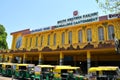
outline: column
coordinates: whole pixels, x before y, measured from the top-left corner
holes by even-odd
[[[90,68],[91,64],[91,58],[90,51],[87,51],[87,70]]]
[[[9,58],[9,62],[12,63],[13,61],[13,55],[10,55]]]
[[[59,65],[63,65],[63,59],[64,57],[62,52],[60,52],[60,56]]]
[[[21,57],[20,55],[18,62],[19,63],[23,62],[22,61]]]
[[[26,63],[26,54],[23,54],[23,63]]]
[[[3,56],[4,55],[0,54],[0,62],[3,62]]]
[[[42,63],[42,53],[39,53],[39,61],[38,62],[40,63],[37,63],[41,65]]]

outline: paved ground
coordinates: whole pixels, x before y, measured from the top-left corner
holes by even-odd
[[[4,77],[0,75],[0,80],[12,80],[12,79],[11,77]],[[17,79],[13,79],[14,80],[15,80]]]

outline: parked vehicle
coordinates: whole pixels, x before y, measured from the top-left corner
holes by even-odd
[[[119,67],[115,66],[102,66],[98,67],[93,67],[89,68],[88,73],[89,71],[90,80],[120,80],[120,72]]]
[[[14,78],[24,79],[22,80],[27,79],[31,79],[32,77],[30,76],[34,75],[34,66],[36,65],[32,64],[17,64],[13,66],[14,72]]]
[[[0,75],[2,72],[2,64],[4,63],[0,63]]]
[[[54,80],[83,80],[87,79],[83,76],[82,75],[82,71],[81,73],[80,67],[64,66],[56,66],[54,69]]]
[[[4,76],[10,76],[11,77],[13,73],[12,66],[15,64],[11,63],[2,63],[1,66],[2,64],[1,70],[2,72],[0,73]]]
[[[35,67],[34,71],[35,69],[35,75],[31,77],[33,77],[33,79],[42,80],[53,80],[53,70],[54,66],[50,65],[39,65],[35,66]]]

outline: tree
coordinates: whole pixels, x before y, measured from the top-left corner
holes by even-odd
[[[8,49],[8,45],[6,40],[7,36],[7,32],[6,34],[4,26],[0,24],[0,50],[3,49]]]
[[[102,8],[105,13],[108,12],[116,13],[120,13],[120,0],[97,0],[95,1],[99,4],[100,8]]]

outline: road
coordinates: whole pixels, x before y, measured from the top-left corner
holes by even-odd
[[[12,80],[12,79],[11,77],[4,77],[0,75],[0,80]],[[13,79],[14,80],[15,80],[17,79]]]

